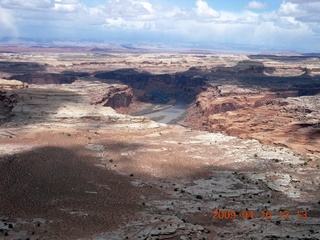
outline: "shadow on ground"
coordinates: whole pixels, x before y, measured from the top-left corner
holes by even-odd
[[[0,61],[0,72],[3,72],[15,74],[19,73],[22,74],[26,73],[45,72],[46,70],[46,66],[38,63],[36,62],[14,62]]]
[[[124,221],[137,211],[141,210],[141,204],[139,204],[139,195],[136,187],[131,186],[128,177],[119,175],[112,171],[103,169],[93,166],[95,159],[91,156],[79,153],[81,148],[41,147],[27,152],[1,157],[0,162],[0,176],[1,181],[0,188],[1,195],[0,202],[0,215],[13,219],[25,219],[29,221],[39,218],[52,222],[46,224],[47,228],[45,229],[36,226],[36,222],[29,230],[28,236],[33,232],[45,238],[56,239],[74,239],[92,235],[96,233],[113,229]]]

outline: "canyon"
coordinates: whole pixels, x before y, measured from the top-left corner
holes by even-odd
[[[119,53],[90,49],[75,50],[42,48],[29,50],[11,47],[0,51],[0,192],[0,237],[7,239],[275,239],[320,239],[319,185],[320,149],[320,55],[243,55],[200,53]],[[214,217],[214,209],[226,213],[234,210],[237,214],[236,220],[226,216]],[[264,220],[262,213],[268,212],[273,216]],[[281,215],[286,210],[287,218]]]

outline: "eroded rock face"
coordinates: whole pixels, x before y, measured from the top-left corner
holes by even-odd
[[[0,121],[4,121],[10,117],[12,109],[13,109],[17,102],[17,94],[14,93],[10,90],[27,88],[28,84],[15,80],[10,80],[0,79]]]
[[[130,88],[124,85],[116,84],[109,84],[93,81],[89,82],[83,81],[77,81],[71,84],[67,84],[57,85],[53,84],[41,85],[29,85],[29,88],[16,90],[12,92],[16,104],[11,106],[11,112],[14,116],[12,121],[17,123],[28,122],[62,121],[77,121],[78,118],[83,118],[108,121],[116,119],[128,120],[132,117],[118,114],[111,108],[126,107],[131,103],[133,96]]]
[[[11,113],[11,112],[13,108],[17,102],[17,95],[15,94],[10,93],[2,91],[0,91],[0,121],[3,121],[10,117]]]
[[[135,100],[133,92],[131,88],[126,85],[113,83],[113,84],[104,83],[99,81],[93,80],[87,81],[81,80],[77,80],[69,86],[67,85],[62,85],[66,89],[74,89],[89,98],[91,104],[110,107],[114,109],[120,108],[127,107]],[[58,86],[60,85],[55,85]]]
[[[241,88],[235,85],[231,86],[227,85],[219,86],[210,85],[205,91],[198,95],[196,102],[189,110],[189,114],[187,121],[194,127],[215,132],[220,132],[228,135],[237,136],[244,138],[253,138],[267,144],[273,144],[280,145],[312,153],[320,154],[318,149],[320,143],[316,136],[319,131],[318,123],[320,122],[320,109],[319,107],[320,95],[299,97],[299,91],[290,90],[288,91],[283,90],[276,93],[267,89],[258,89],[251,87]]]

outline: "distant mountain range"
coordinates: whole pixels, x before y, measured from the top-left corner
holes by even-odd
[[[89,39],[76,40],[56,39],[28,38],[21,37],[17,38],[11,37],[0,38],[0,46],[15,46],[33,48],[77,48],[89,50],[93,52],[132,52],[136,53],[151,52],[174,52],[202,54],[215,53],[252,54],[258,54],[267,55],[271,54],[280,55],[290,55],[314,57],[319,57],[319,53],[308,53],[302,50],[293,51],[289,49],[285,49],[271,48],[263,46],[244,44],[218,43],[213,43],[210,45],[202,45],[198,43],[181,43],[167,44],[151,42],[123,43],[125,42],[105,42],[101,40]]]

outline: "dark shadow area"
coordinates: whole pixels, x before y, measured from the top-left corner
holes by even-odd
[[[287,61],[298,62],[302,60],[306,60],[312,58],[320,58],[320,53],[305,53],[307,54],[302,54],[298,56],[274,55],[270,54],[268,54],[248,55],[249,58],[254,60],[263,59],[269,59],[279,61]]]
[[[319,123],[315,123],[315,124],[308,123],[298,124],[301,128],[306,128],[311,127],[320,128],[320,121]]]
[[[23,219],[28,221],[24,224],[20,224],[10,230],[27,229],[27,237],[33,237],[32,232],[40,239],[76,239],[91,236],[98,233],[112,230],[142,208],[137,187],[131,186],[129,177],[119,175],[112,171],[103,169],[93,166],[92,161],[97,161],[93,156],[81,154],[82,148],[40,147],[27,152],[6,156],[0,158],[0,190],[1,194],[0,201],[0,215],[12,219]],[[31,221],[36,218],[45,219],[46,224]],[[12,234],[8,229],[9,236]],[[0,232],[0,236],[5,233]]]
[[[70,70],[65,70],[67,71],[63,71],[59,74],[61,75],[65,75],[69,77],[86,77],[90,76],[90,74],[86,72],[77,72]]]
[[[202,88],[205,84],[205,78],[201,76],[196,76],[190,73],[189,71],[180,73],[170,74],[161,74],[155,75],[148,72],[144,72],[133,69],[120,69],[118,70],[105,72],[95,73],[95,77],[100,79],[104,82],[109,82],[111,83],[115,80],[119,80],[123,83],[128,85],[135,90],[142,90],[146,93],[141,96],[138,96],[139,100],[145,102],[149,102],[159,104],[163,104],[167,103],[171,99],[183,99],[186,103],[190,103],[194,101],[197,94],[201,92]]]
[[[239,79],[239,83],[243,86],[250,87],[263,87],[267,88],[276,93],[279,93],[287,91],[293,91],[297,92],[296,96],[306,96],[310,95],[311,96],[320,93],[320,79],[316,79],[308,76],[290,77],[279,77],[267,76],[253,77],[249,76],[247,77]]]
[[[12,75],[9,80],[17,80],[30,84],[68,84],[72,83],[76,80],[78,76],[76,75],[83,75],[83,73],[76,74],[74,73],[69,73],[71,72],[63,74],[49,73],[30,73],[19,75]]]
[[[287,92],[289,91],[296,92],[296,96],[316,95],[320,93],[320,77],[314,77],[309,75],[307,69],[298,69],[302,72],[300,76],[270,76],[277,70],[272,67],[267,67],[260,61],[250,61],[246,60],[239,62],[235,67],[221,67],[213,68],[211,71],[210,81],[214,83],[218,83],[222,85],[229,84],[233,84],[241,87],[258,88],[268,88],[269,90],[281,95],[282,92]]]
[[[3,72],[15,74],[19,73],[22,74],[29,73],[42,72],[46,71],[46,66],[44,65],[42,65],[36,62],[12,62],[0,61],[0,72]]]
[[[298,128],[299,129],[304,130],[307,132],[304,134],[300,134],[300,136],[306,136],[308,140],[307,144],[311,146],[313,144],[314,146],[314,142],[313,141],[320,139],[320,122],[312,124],[308,123],[305,123],[297,124],[294,126]]]
[[[74,82],[78,77],[86,77],[90,75],[85,72],[63,71],[60,73],[48,73],[46,68],[46,64],[42,65],[38,63],[34,62],[10,62],[0,61],[0,72],[14,74],[7,78],[12,81],[13,79],[32,84],[66,84]]]
[[[13,108],[17,102],[17,94],[5,91],[6,90],[1,89],[0,92],[0,125],[1,123],[1,122],[6,121],[6,119],[10,117],[11,113],[11,112]]]

